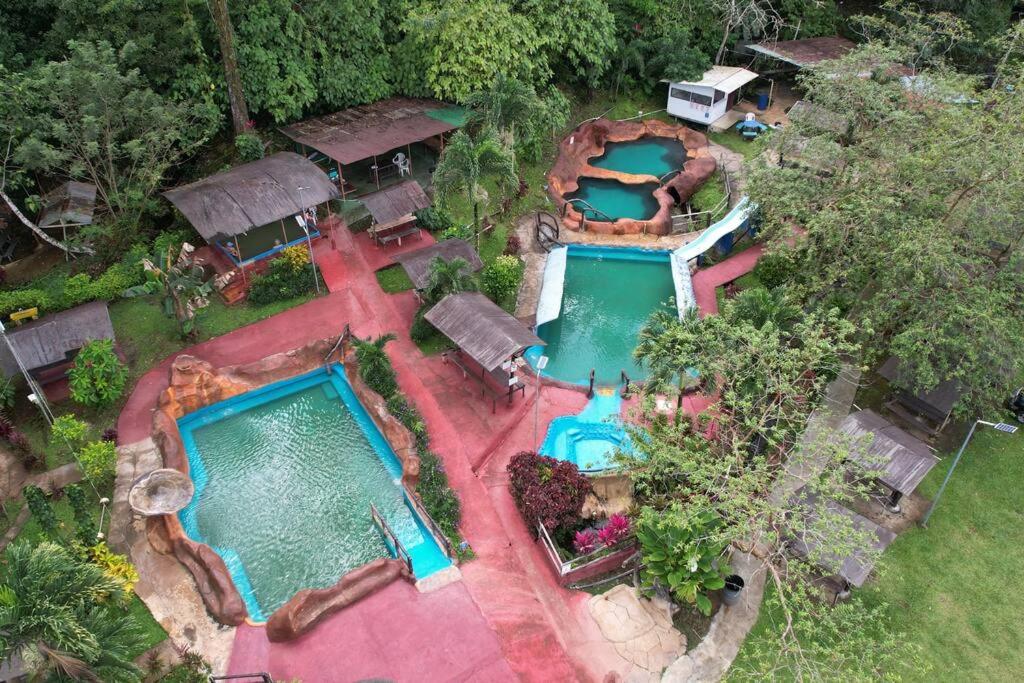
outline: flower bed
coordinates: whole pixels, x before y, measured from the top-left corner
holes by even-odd
[[[576,583],[617,569],[630,557],[636,553],[637,544],[630,521],[622,515],[613,515],[602,525],[598,524],[575,532],[573,540],[574,551],[567,550],[555,541],[543,523],[538,523],[537,530],[539,540],[561,586]]]

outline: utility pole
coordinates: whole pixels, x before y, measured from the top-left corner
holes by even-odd
[[[249,116],[234,46],[234,34],[226,0],[209,0],[210,10],[217,32],[226,82],[231,111],[232,125],[236,136],[245,133],[248,128]]]

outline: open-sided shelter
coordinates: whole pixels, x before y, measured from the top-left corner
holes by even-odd
[[[886,405],[888,409],[915,427],[930,433],[938,433],[946,426],[961,395],[961,387],[956,380],[947,380],[926,391],[915,391],[908,388],[911,384],[905,372],[901,370],[899,358],[891,357],[878,369],[878,374],[890,382],[895,391],[893,397]]]
[[[853,50],[856,46],[851,40],[838,36],[825,36],[811,38],[782,41],[768,41],[747,45],[748,49],[756,53],[781,61],[798,68],[803,68],[816,65],[821,61],[838,59]]]
[[[492,395],[506,395],[510,404],[517,390],[525,395],[525,386],[517,377],[518,361],[528,347],[546,345],[531,329],[482,294],[475,292],[462,292],[448,295],[426,313],[424,318],[457,346],[458,353],[454,355],[446,354],[445,360],[450,361],[462,369],[465,376],[472,376],[484,390],[491,390]],[[468,357],[479,368],[479,372],[472,371],[460,358]]]
[[[439,258],[447,264],[457,259],[463,259],[467,264],[463,272],[476,272],[483,268],[482,261],[475,249],[467,241],[457,238],[452,238],[414,251],[396,255],[395,260],[402,266],[416,290],[424,290],[430,282],[431,267],[435,259]]]
[[[370,237],[380,245],[396,240],[400,243],[404,237],[420,232],[414,212],[431,206],[431,200],[416,180],[407,180],[400,183],[366,195],[360,199],[369,212],[373,222],[369,230]]]
[[[280,131],[295,142],[299,151],[307,157],[328,159],[330,175],[340,186],[343,197],[357,192],[355,186],[345,180],[345,167],[367,160],[372,160],[369,170],[370,179],[378,190],[389,177],[410,173],[413,162],[411,144],[422,142],[440,152],[443,148],[445,134],[463,126],[467,114],[462,108],[429,99],[393,97],[284,126]],[[391,152],[404,153],[408,166],[393,163]]]
[[[317,207],[339,197],[338,189],[318,166],[300,155],[289,152],[282,152],[225,171],[163,193],[188,220],[205,240],[225,254],[238,267],[269,257],[284,248],[319,236],[316,226]]]

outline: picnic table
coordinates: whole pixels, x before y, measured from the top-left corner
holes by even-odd
[[[383,246],[396,240],[401,247],[403,237],[415,236],[420,239],[422,234],[416,218],[413,214],[408,214],[388,222],[375,224],[369,228],[368,232],[375,243],[379,246]]]

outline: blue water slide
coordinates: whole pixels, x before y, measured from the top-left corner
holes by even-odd
[[[710,226],[694,240],[680,247],[673,252],[674,257],[680,261],[685,262],[695,258],[712,247],[723,237],[743,227],[757,205],[750,201],[749,196],[744,196],[737,203],[723,218]]]

